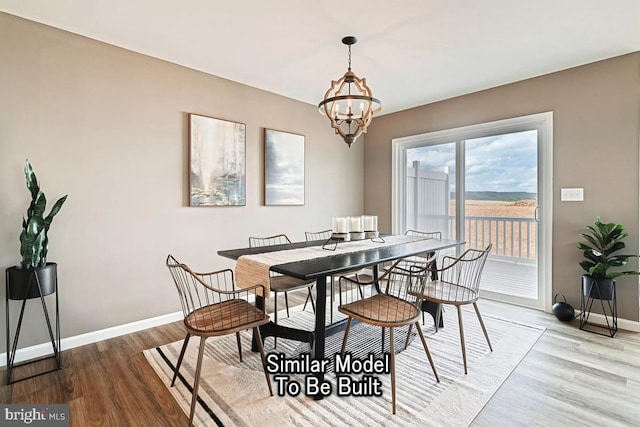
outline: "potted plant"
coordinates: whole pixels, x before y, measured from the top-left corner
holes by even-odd
[[[616,278],[622,275],[640,275],[640,272],[631,270],[618,270],[618,268],[625,266],[630,258],[640,256],[633,254],[620,254],[619,251],[623,250],[626,246],[623,240],[630,235],[625,232],[623,225],[614,223],[603,223],[598,216],[593,226],[586,226],[588,231],[580,234],[585,241],[578,244],[578,249],[582,250],[585,259],[579,264],[586,273],[582,277],[582,292],[585,297],[609,300],[613,298]]]
[[[27,187],[31,195],[31,201],[26,218],[23,218],[23,229],[20,236],[20,253],[22,258],[20,266],[11,267],[6,270],[6,278],[8,286],[8,295],[10,299],[20,300],[49,295],[56,291],[57,270],[57,264],[47,261],[48,243],[48,232],[53,219],[67,199],[67,195],[57,200],[51,209],[48,215],[44,216],[46,207],[46,197],[40,189],[36,176],[31,165],[27,159],[24,169]]]

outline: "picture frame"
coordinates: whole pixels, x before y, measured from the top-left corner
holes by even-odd
[[[246,124],[190,113],[189,114],[189,206],[246,206]]]
[[[278,206],[287,205],[292,206],[305,204],[305,136],[293,133],[271,129],[264,129],[264,205],[269,206]]]

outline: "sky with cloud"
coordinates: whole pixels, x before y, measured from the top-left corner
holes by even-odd
[[[537,132],[533,130],[508,134],[465,140],[466,184],[466,191],[530,192],[537,193]],[[420,168],[439,172],[448,171],[451,175],[450,182],[455,183],[455,143],[430,146],[407,150],[407,159],[410,166],[414,160],[420,161]]]

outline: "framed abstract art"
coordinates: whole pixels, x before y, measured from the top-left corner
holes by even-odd
[[[189,206],[244,206],[246,202],[246,128],[245,124],[195,114],[189,114],[189,183],[190,191]]]
[[[277,130],[265,129],[264,136],[264,205],[305,205],[305,136]]]

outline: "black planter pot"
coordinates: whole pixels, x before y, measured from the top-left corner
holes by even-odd
[[[598,279],[586,274],[582,276],[582,292],[585,297],[603,300],[612,300],[614,295],[616,282],[615,279]]]
[[[57,263],[47,263],[44,267],[29,269],[17,267],[10,267],[5,270],[6,284],[6,332],[7,364],[7,385],[15,382],[24,380],[62,368],[60,348],[61,344],[60,335],[60,324],[57,282]],[[15,358],[18,347],[20,332],[28,299],[37,299],[33,304],[37,306],[41,304],[52,347],[53,354],[44,358],[39,358],[15,365]],[[22,375],[17,379],[12,377],[14,367],[23,367],[50,358],[55,358],[55,367],[44,371],[36,369],[37,373]],[[10,306],[9,300],[22,300],[22,303],[13,305],[21,306],[16,326],[10,326],[11,321]],[[49,311],[43,297],[55,293],[55,314],[53,328],[49,315]],[[11,332],[14,327],[13,344],[11,345]]]
[[[57,263],[47,263],[45,266],[33,269],[27,269],[15,267],[10,267],[6,269],[7,294],[9,299],[14,300],[19,300],[30,299],[40,297],[40,291],[38,287],[38,281],[42,290],[42,296],[47,296],[57,291]]]
[[[590,332],[611,337],[615,337],[618,327],[616,284],[615,279],[596,279],[586,274],[582,276],[582,293],[581,300],[580,329]],[[598,322],[589,322],[589,318],[592,312],[592,308],[595,308],[598,315],[603,316]],[[592,306],[597,300],[596,307]]]

